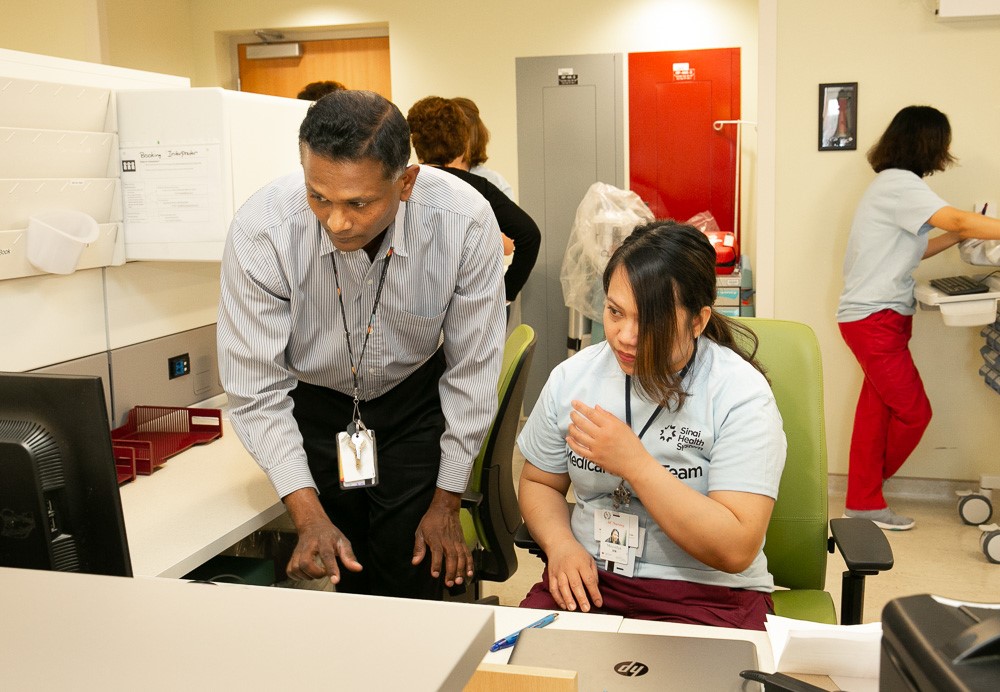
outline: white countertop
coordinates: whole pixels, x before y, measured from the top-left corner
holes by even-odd
[[[233,433],[228,421],[223,419],[223,436],[205,445],[196,446],[169,459],[149,476],[140,476],[120,487],[120,491],[133,570],[136,576],[180,577],[284,513],[284,507],[266,476]]]

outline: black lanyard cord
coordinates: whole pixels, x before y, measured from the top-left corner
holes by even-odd
[[[359,379],[358,374],[369,337],[372,332],[377,308],[379,304],[389,264],[395,248],[391,245],[386,254],[379,282],[360,353],[355,364],[347,323],[346,312],[339,280],[339,274],[335,257],[336,251],[330,255],[333,265],[337,295],[341,313],[354,387],[354,398],[357,403],[359,392]]]
[[[625,403],[626,421],[630,428],[632,427],[631,412],[631,377],[626,374],[625,383]],[[687,363],[678,375],[678,380],[682,381],[689,371],[695,359],[698,343],[695,338],[692,354]],[[662,410],[664,406],[658,405],[637,436],[640,440],[644,434]]]

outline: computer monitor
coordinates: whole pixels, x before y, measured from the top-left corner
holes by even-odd
[[[101,377],[45,374],[0,373],[0,566],[90,573],[132,577],[132,572]]]

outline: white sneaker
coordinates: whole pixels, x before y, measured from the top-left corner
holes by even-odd
[[[843,517],[848,518],[859,518],[871,520],[875,525],[884,530],[903,531],[912,529],[915,525],[915,520],[911,518],[895,514],[887,507],[880,510],[855,510],[845,509]]]

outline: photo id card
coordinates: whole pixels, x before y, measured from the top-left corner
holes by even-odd
[[[338,434],[338,460],[340,483],[341,489],[347,489],[374,486],[378,484],[378,474],[376,446],[374,433],[371,429],[363,428],[350,433],[345,431]]]
[[[636,515],[608,510],[595,512],[595,520],[594,535],[599,544],[598,553],[600,558],[617,564],[628,562],[629,554],[638,546],[639,538],[638,519]]]
[[[613,568],[613,573],[629,577],[634,577],[636,560],[637,556],[642,554],[645,535],[645,529],[639,528],[639,542],[637,547],[628,549],[628,553],[627,560],[622,562],[614,561]]]

